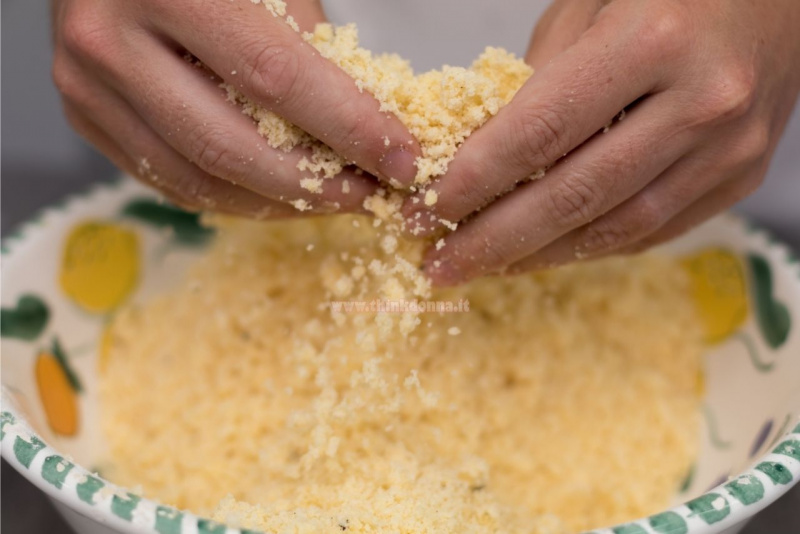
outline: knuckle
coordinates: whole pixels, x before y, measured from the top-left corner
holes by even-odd
[[[664,204],[663,200],[657,200],[643,192],[638,200],[638,205],[631,224],[631,232],[634,238],[643,236],[651,233],[661,227],[664,224],[666,212],[670,211]]]
[[[579,246],[585,247],[588,251],[593,252],[603,250],[615,250],[625,247],[634,243],[658,230],[663,225],[664,219],[663,209],[659,205],[645,197],[641,197],[635,210],[627,215],[605,217],[587,226],[583,234],[583,241]]]
[[[735,118],[743,116],[751,110],[754,104],[756,96],[756,86],[755,73],[752,68],[741,65],[726,66],[719,74],[715,76],[715,81],[709,91],[710,104],[708,107],[713,119],[726,118]]]
[[[547,199],[550,215],[558,225],[565,225],[572,226],[592,220],[599,214],[601,208],[605,201],[605,195],[601,188],[597,186],[593,180],[578,176],[573,176],[558,180],[549,190]]]
[[[630,242],[633,234],[632,229],[624,225],[614,222],[599,222],[589,224],[583,234],[582,239],[578,246],[588,252],[595,252],[605,250],[614,250]]]
[[[79,11],[69,10],[63,20],[60,33],[60,43],[67,52],[73,55],[94,60],[98,60],[108,54],[110,39],[113,34],[99,17],[85,9]]]
[[[449,220],[458,220],[468,213],[482,207],[486,202],[486,196],[492,194],[487,191],[488,186],[481,178],[481,174],[475,169],[468,169],[452,179],[441,182],[442,192],[438,195],[442,199],[431,207],[432,211]],[[449,203],[446,199],[452,199]]]
[[[288,44],[277,42],[259,42],[256,46],[260,47],[253,56],[252,64],[246,66],[245,86],[254,94],[273,102],[278,102],[293,95],[300,75],[300,64],[298,56]]]
[[[343,106],[333,116],[353,118],[352,120],[342,121],[338,123],[332,139],[325,138],[327,144],[337,147],[341,147],[340,153],[349,159],[364,159],[365,164],[376,165],[384,155],[385,147],[383,138],[373,135],[368,135],[366,120],[356,119],[356,114]]]
[[[229,146],[226,135],[217,129],[204,126],[195,128],[189,136],[189,152],[191,161],[207,172],[219,176],[229,175],[234,167],[234,157],[233,152]]]
[[[527,255],[525,244],[520,238],[520,229],[511,229],[505,234],[499,236],[494,228],[486,222],[482,222],[475,230],[469,246],[461,250],[459,255],[464,259],[469,259],[475,270],[483,274],[502,271]]]
[[[686,40],[687,29],[691,21],[680,7],[666,3],[662,3],[658,6],[648,7],[648,11],[642,19],[638,29],[636,38],[639,49],[651,60],[668,60],[673,59],[682,54],[688,41]]]
[[[512,264],[519,258],[509,249],[500,244],[498,240],[487,240],[486,245],[482,253],[483,258],[481,268],[483,273],[498,271]]]
[[[527,170],[539,168],[556,161],[562,157],[567,149],[565,135],[566,131],[564,121],[556,109],[546,110],[537,108],[518,114],[518,125],[514,129],[518,136],[510,136],[513,145],[509,149],[511,158]]]

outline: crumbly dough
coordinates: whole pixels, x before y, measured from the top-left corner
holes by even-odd
[[[326,301],[405,297],[402,281],[413,280],[416,266],[394,259],[400,251],[413,258],[419,243],[383,241],[367,217],[337,216],[332,218],[273,223],[224,221],[218,241],[180,287],[145,304],[124,310],[112,321],[110,350],[100,384],[104,427],[112,456],[106,475],[123,485],[140,485],[145,495],[236,525],[283,533],[502,533],[570,533],[639,517],[667,506],[693,460],[698,440],[699,393],[695,389],[702,349],[684,273],[672,259],[653,257],[614,259],[512,278],[485,278],[462,288],[433,292],[417,288],[437,300],[470,299],[469,313],[407,315],[334,312]]]
[[[377,55],[359,46],[357,28],[354,24],[338,27],[320,23],[313,33],[303,33],[304,39],[351,76],[359,88],[372,94],[380,102],[382,111],[393,113],[404,123],[419,143],[423,155],[417,161],[417,185],[426,185],[432,178],[444,174],[457,149],[464,140],[508,102],[533,72],[528,65],[503,49],[490,47],[468,68],[445,66],[440,70],[416,75],[407,61],[394,54]],[[336,176],[348,163],[345,158],[317,139],[271,112],[253,103],[232,86],[228,85],[229,98],[242,104],[244,112],[256,120],[260,134],[266,138],[272,147],[288,151],[297,146],[310,147],[314,156],[301,167],[324,177]],[[263,2],[274,15],[283,16],[286,12],[282,0]]]

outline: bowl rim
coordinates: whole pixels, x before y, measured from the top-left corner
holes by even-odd
[[[258,534],[255,530],[242,529],[215,522],[192,513],[159,503],[113,483],[79,465],[53,448],[29,426],[3,384],[1,397],[0,426],[1,456],[20,474],[49,497],[68,505],[74,512],[122,532],[138,533],[185,534],[201,533]],[[592,534],[716,534],[749,518],[774,502],[800,481],[800,418],[796,418],[783,435],[778,437],[772,449],[758,458],[745,470],[699,496],[653,515],[618,525],[592,530]],[[41,220],[48,216],[78,209],[102,193],[118,193],[129,180],[123,173],[112,181],[94,183],[82,192],[74,193],[57,202],[39,209],[2,239],[0,251],[3,261],[12,261],[16,246],[26,241],[28,232],[39,225]],[[800,261],[791,248],[775,238],[768,231],[738,215],[728,212],[717,216],[758,238],[763,251],[775,250],[783,260],[783,267],[793,270],[800,288]],[[753,484],[761,487],[761,497],[755,498],[746,491]]]

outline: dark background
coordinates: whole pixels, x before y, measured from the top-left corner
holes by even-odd
[[[117,172],[112,165],[74,135],[62,117],[58,98],[49,79],[50,55],[47,4],[45,0],[2,0],[2,175],[1,226],[4,235],[39,208],[74,192],[85,189],[89,183],[113,179]],[[784,142],[775,159],[769,179],[761,190],[737,208],[800,251],[800,151]],[[43,495],[3,461],[1,472],[1,527],[11,534],[65,533],[69,530]],[[800,485],[781,500],[758,516],[742,534],[800,534]],[[795,110],[793,123],[794,139],[800,139],[800,112]]]

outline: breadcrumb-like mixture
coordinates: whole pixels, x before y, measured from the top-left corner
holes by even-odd
[[[700,342],[685,276],[674,260],[656,257],[616,259],[513,278],[490,278],[430,295],[438,300],[470,299],[470,313],[407,316],[335,313],[324,302],[393,297],[384,281],[410,275],[392,258],[402,248],[410,257],[419,244],[403,241],[385,244],[367,217],[339,216],[333,218],[274,223],[225,222],[216,243],[176,291],[120,313],[112,323],[110,351],[101,378],[102,422],[112,455],[108,478],[123,485],[142,486],[145,495],[235,525],[283,533],[515,533],[570,533],[632,519],[667,506],[695,457],[698,437]]]
[[[352,77],[360,90],[370,92],[381,104],[381,111],[393,113],[402,121],[419,143],[423,155],[417,161],[416,184],[425,185],[433,178],[444,174],[457,149],[469,135],[499,111],[531,75],[533,70],[521,60],[503,49],[490,47],[468,68],[445,66],[440,70],[416,75],[408,62],[396,54],[375,54],[359,46],[357,27],[352,24],[339,27],[319,23],[313,33],[304,33],[303,38],[318,50],[322,56],[332,61]],[[297,146],[311,148],[313,157],[300,168],[319,176],[329,178],[339,173],[349,162],[322,142],[271,112],[252,102],[231,85],[226,85],[230,99],[242,104],[244,112],[255,119],[260,134],[266,138],[272,147],[288,151]],[[281,0],[262,1],[274,16],[282,17],[287,13]]]

